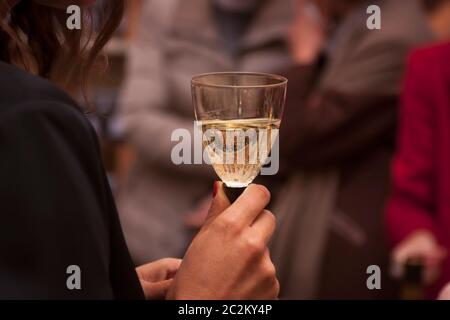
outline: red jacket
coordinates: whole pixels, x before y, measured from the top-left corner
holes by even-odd
[[[447,248],[450,254],[450,42],[414,51],[410,58],[406,77],[401,110],[397,152],[394,161],[392,170],[393,178],[393,189],[387,210],[387,219],[389,232],[394,245],[402,240],[415,230],[422,229],[427,229],[434,233],[442,245]],[[440,284],[450,280],[450,265],[447,260],[444,265],[444,271]]]

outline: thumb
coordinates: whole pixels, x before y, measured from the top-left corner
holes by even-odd
[[[207,216],[204,224],[207,224],[214,220],[218,215],[227,209],[230,205],[230,203],[224,191],[223,187],[223,183],[219,181],[215,181],[214,184],[213,200]]]
[[[166,295],[169,290],[172,283],[173,279],[169,279],[167,280],[156,282],[148,282],[144,280],[140,280],[142,289],[143,289],[146,300],[164,300],[166,297]]]

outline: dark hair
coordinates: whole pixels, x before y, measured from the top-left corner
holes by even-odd
[[[438,7],[444,3],[450,1],[448,0],[422,0],[425,10],[429,12],[434,10],[438,8]]]
[[[82,30],[69,30],[66,26],[66,20],[68,16],[64,10],[44,6],[32,1],[22,1],[12,8],[8,0],[1,0],[0,5],[0,17],[7,17],[0,21],[0,60],[16,65],[32,73],[49,79],[58,84],[63,88],[73,93],[80,88],[85,95],[90,72],[97,63],[99,55],[107,42],[112,36],[123,16],[124,0],[112,0],[102,1],[103,8],[99,11],[103,12],[97,32],[93,31],[93,12],[90,8],[82,11]]]

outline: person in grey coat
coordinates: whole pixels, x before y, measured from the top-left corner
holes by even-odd
[[[321,34],[317,30],[308,28],[304,15],[296,18],[299,30],[293,34],[293,51],[297,66],[283,73],[290,79],[285,116],[280,131],[281,163],[287,162],[286,171],[272,209],[277,215],[277,229],[271,245],[271,252],[281,284],[280,299],[383,299],[395,297],[395,288],[389,277],[389,254],[384,227],[384,207],[389,191],[389,168],[394,149],[397,102],[408,52],[414,47],[430,41],[432,37],[419,1],[379,0],[315,0],[327,13],[332,32],[324,37],[325,47],[320,56],[320,42],[298,37]],[[366,24],[368,18],[367,9],[370,5],[378,5],[381,10],[381,29],[370,30]],[[381,267],[381,290],[369,290],[367,284],[369,265]],[[302,50],[307,44],[316,46]]]
[[[123,125],[126,141],[135,153],[135,160],[118,195],[119,210],[129,248],[136,262],[152,260],[167,256],[181,256],[188,241],[189,233],[183,221],[186,214],[195,210],[209,193],[215,174],[208,165],[175,165],[171,159],[172,148],[177,143],[171,141],[172,132],[176,129],[185,128],[193,135],[194,125],[193,107],[191,103],[190,80],[194,74],[222,71],[243,71],[272,72],[289,66],[291,62],[286,42],[286,35],[292,19],[293,5],[291,0],[160,0],[144,1],[140,29],[137,40],[129,50],[127,75],[120,100],[120,118]],[[178,201],[172,200],[175,193]]]

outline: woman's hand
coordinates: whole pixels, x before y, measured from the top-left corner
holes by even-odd
[[[279,287],[274,266],[270,259],[269,252],[266,245],[273,233],[275,226],[275,219],[272,213],[264,209],[270,201],[270,194],[266,188],[258,185],[250,185],[238,199],[231,206],[222,188],[222,184],[216,182],[217,191],[207,218],[203,226],[191,244],[185,256],[178,272],[168,293],[168,298],[173,299],[273,299],[278,297]]]
[[[168,290],[173,280],[173,278],[177,272],[181,263],[181,259],[166,258],[150,263],[141,266],[136,269],[137,274],[144,292],[146,299],[150,300],[160,300],[165,299]]]
[[[446,250],[439,245],[434,235],[430,232],[426,230],[420,230],[413,233],[396,246],[393,251],[393,261],[396,266],[404,266],[408,259],[414,258],[420,259],[424,266],[424,278],[425,284],[430,284],[437,280],[440,274],[441,265],[447,254]]]
[[[450,284],[447,284],[446,288],[445,286],[444,288],[439,295],[438,300],[450,300]]]

